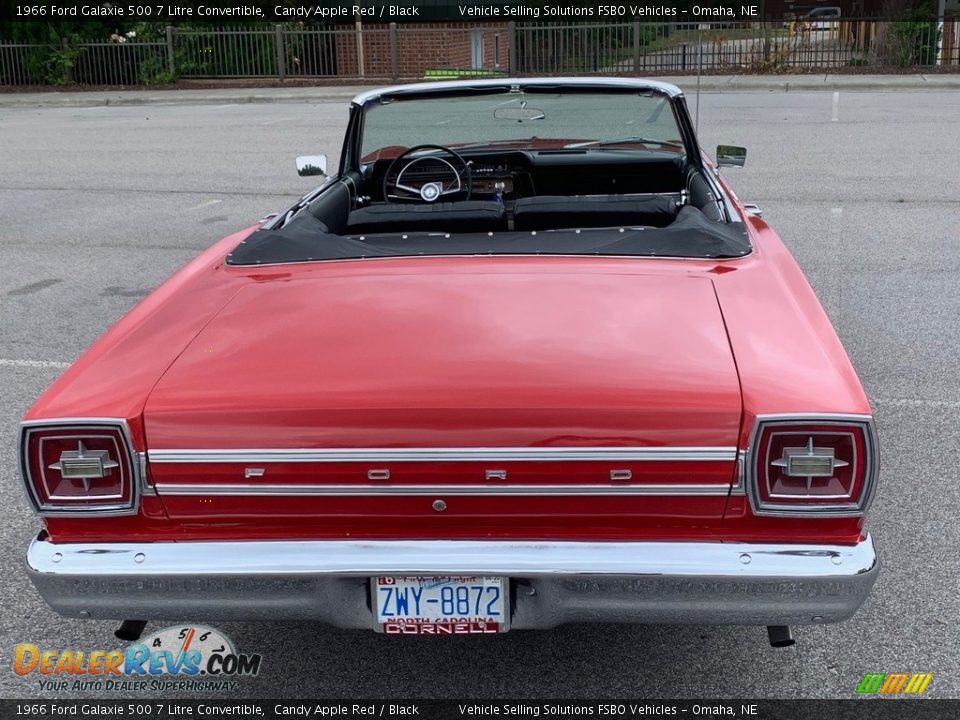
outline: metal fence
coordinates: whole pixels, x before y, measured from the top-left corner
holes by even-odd
[[[36,84],[40,82],[38,74],[34,74],[29,68],[28,57],[31,51],[36,46],[21,44],[0,44],[0,84],[9,85],[25,85]]]
[[[280,54],[284,60],[280,71],[289,76],[322,77],[334,77],[338,75],[338,37],[341,37],[341,44],[350,42],[350,38],[344,36],[353,34],[352,29],[345,33],[334,29],[323,29],[319,30],[296,30],[282,32],[277,41],[282,49]]]
[[[275,28],[264,29],[224,30],[175,30],[174,60],[180,76],[209,77],[235,77],[278,76],[279,53]]]
[[[49,45],[0,43],[0,85],[74,84],[116,86],[152,84],[170,77],[161,73],[168,68],[165,42],[85,42],[76,44]]]
[[[923,22],[894,22],[871,19],[841,19],[817,22],[759,23],[742,27],[715,28],[703,25],[662,25],[634,23],[555,26],[527,24],[516,28],[516,72],[522,74],[610,74],[687,73],[699,70],[710,73],[767,72],[816,69],[833,70],[869,66],[878,68],[958,65],[960,48],[957,35],[960,24],[939,19]]]
[[[960,20],[945,18],[897,22],[857,18],[716,26],[708,24],[604,23],[561,23],[514,22],[483,26],[458,23],[367,25],[330,25],[307,28],[297,25],[260,25],[245,29],[180,29],[168,26],[156,39],[113,36],[113,41],[65,42],[60,45],[0,43],[0,85],[19,85],[72,83],[109,86],[161,84],[180,78],[286,78],[401,79],[508,74],[512,75],[722,73],[740,73],[868,67],[960,67]]]
[[[70,69],[70,79],[77,84],[102,85],[129,85],[139,83],[142,69],[151,68],[160,63],[160,53],[164,43],[148,42],[120,44],[110,42],[86,43],[77,54],[73,65]]]

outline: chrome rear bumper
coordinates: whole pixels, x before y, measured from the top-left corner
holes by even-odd
[[[837,622],[851,617],[867,597],[880,569],[870,536],[855,546],[701,542],[428,541],[264,541],[104,544],[55,544],[37,537],[27,552],[27,571],[42,596],[55,611],[67,617],[210,620],[310,619],[340,627],[374,629],[375,623],[369,600],[369,577],[377,575],[500,575],[509,577],[513,595],[511,628],[547,628],[570,622],[615,622],[780,625]]]

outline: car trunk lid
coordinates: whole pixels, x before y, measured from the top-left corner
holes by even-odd
[[[151,476],[171,516],[209,519],[248,516],[251,511],[293,519],[364,517],[369,528],[379,519],[404,517],[557,521],[560,517],[719,517],[734,477],[741,405],[737,374],[711,280],[700,276],[569,272],[342,273],[254,284],[241,291],[199,334],[157,384],[144,410]]]

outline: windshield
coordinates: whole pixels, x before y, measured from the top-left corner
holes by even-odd
[[[582,145],[603,148],[625,147],[683,152],[681,136],[668,97],[647,91],[627,93],[576,92],[503,92],[457,97],[394,99],[365,108],[361,156],[367,161],[422,144],[437,144],[454,148],[491,146],[553,148]]]

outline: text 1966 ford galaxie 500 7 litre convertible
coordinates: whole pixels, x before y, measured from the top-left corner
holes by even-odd
[[[27,550],[27,572],[51,608],[67,617],[122,618],[129,637],[148,619],[306,619],[391,633],[488,633],[582,621],[767,625],[774,645],[791,643],[789,626],[849,619],[868,595],[879,565],[863,520],[876,486],[879,459],[870,407],[845,351],[800,269],[773,230],[735,195],[716,167],[743,162],[743,148],[721,146],[716,166],[697,144],[682,93],[671,85],[635,79],[552,79],[435,83],[364,92],[353,101],[338,171],[288,210],[211,246],[133,309],[64,373],[27,413],[21,432],[22,473],[29,498],[46,525]],[[325,159],[300,158],[302,174],[323,174]]]

